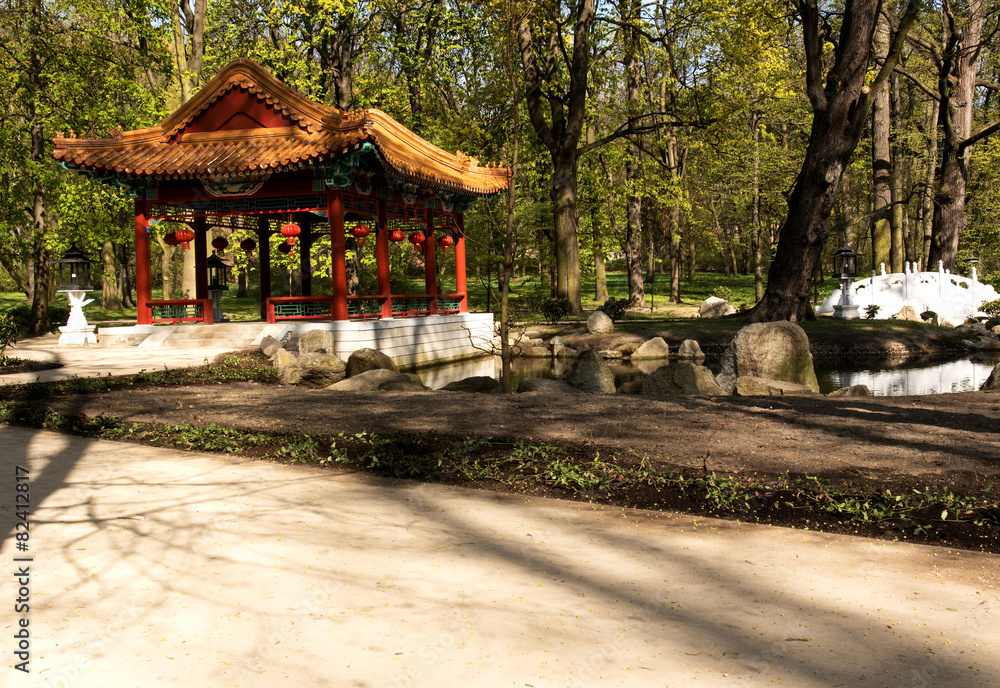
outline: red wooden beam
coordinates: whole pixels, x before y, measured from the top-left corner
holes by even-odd
[[[147,305],[151,298],[151,280],[150,276],[151,268],[150,252],[148,230],[147,201],[136,199],[135,204],[135,232],[136,266],[137,316],[137,324],[152,324],[151,312]]]

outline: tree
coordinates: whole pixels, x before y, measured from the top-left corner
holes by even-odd
[[[866,83],[875,27],[882,7],[881,0],[847,0],[840,18],[839,31],[835,31],[814,0],[795,0],[795,10],[801,25],[806,61],[806,87],[813,115],[812,129],[805,158],[788,201],[788,213],[780,229],[778,245],[769,271],[767,288],[763,298],[748,314],[750,321],[799,320],[815,318],[809,300],[809,287],[829,235],[829,220],[841,178],[865,128],[875,94],[886,81],[898,62],[906,34],[918,11],[920,0],[910,0],[892,39],[884,62],[873,80]],[[828,69],[825,63],[826,42],[833,42],[833,61]]]

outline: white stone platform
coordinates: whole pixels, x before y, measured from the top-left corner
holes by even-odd
[[[232,349],[256,348],[266,335],[282,341],[309,330],[323,329],[334,332],[336,354],[345,359],[356,350],[363,348],[376,349],[391,357],[398,365],[417,365],[465,359],[485,354],[484,345],[493,339],[493,316],[489,313],[464,313],[449,315],[388,319],[364,322],[350,321],[285,321],[273,324],[261,322],[223,323],[210,325],[192,324],[170,325],[141,325],[99,328],[98,343],[102,346],[171,347],[228,347]]]

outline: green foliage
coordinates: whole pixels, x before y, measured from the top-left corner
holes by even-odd
[[[865,307],[865,318],[871,320],[876,319],[877,315],[881,308],[878,304],[870,304]]]
[[[1000,316],[1000,299],[984,302],[983,302],[980,308],[981,311],[991,316],[995,317]]]
[[[546,322],[553,323],[557,323],[569,313],[571,306],[569,299],[563,298],[547,298],[542,302],[540,311]]]
[[[0,365],[7,361],[5,351],[7,346],[16,342],[16,338],[18,335],[18,329],[11,314],[4,313],[0,315]]]
[[[8,310],[6,315],[10,318],[19,334],[23,336],[27,332],[31,311],[31,305],[27,303],[22,303]],[[53,333],[61,326],[66,324],[69,316],[70,309],[67,304],[58,302],[49,303],[48,314],[48,330]]]
[[[732,289],[725,285],[717,285],[712,292],[712,296],[722,299],[728,302],[732,303],[734,297],[734,293]]]
[[[626,314],[628,306],[628,299],[616,299],[613,297],[608,299],[605,303],[600,306],[600,310],[610,317],[613,322],[617,322],[620,318]]]

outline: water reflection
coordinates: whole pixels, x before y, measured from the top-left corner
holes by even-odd
[[[839,388],[859,384],[867,385],[875,396],[900,396],[975,391],[986,381],[995,365],[1000,361],[1000,355],[977,354],[960,360],[910,363],[846,364],[817,363],[816,370],[821,390],[825,394]],[[499,380],[501,365],[499,357],[482,357],[476,359],[416,370],[427,386],[433,389],[440,389],[450,382],[474,376],[489,376]],[[567,372],[572,364],[572,359],[520,358],[513,361],[513,385],[514,389],[526,377],[556,378]],[[632,380],[639,379],[669,362],[665,360],[652,359],[634,362],[607,361],[615,377],[616,386]],[[705,363],[714,373],[718,372],[718,361],[709,360]]]

